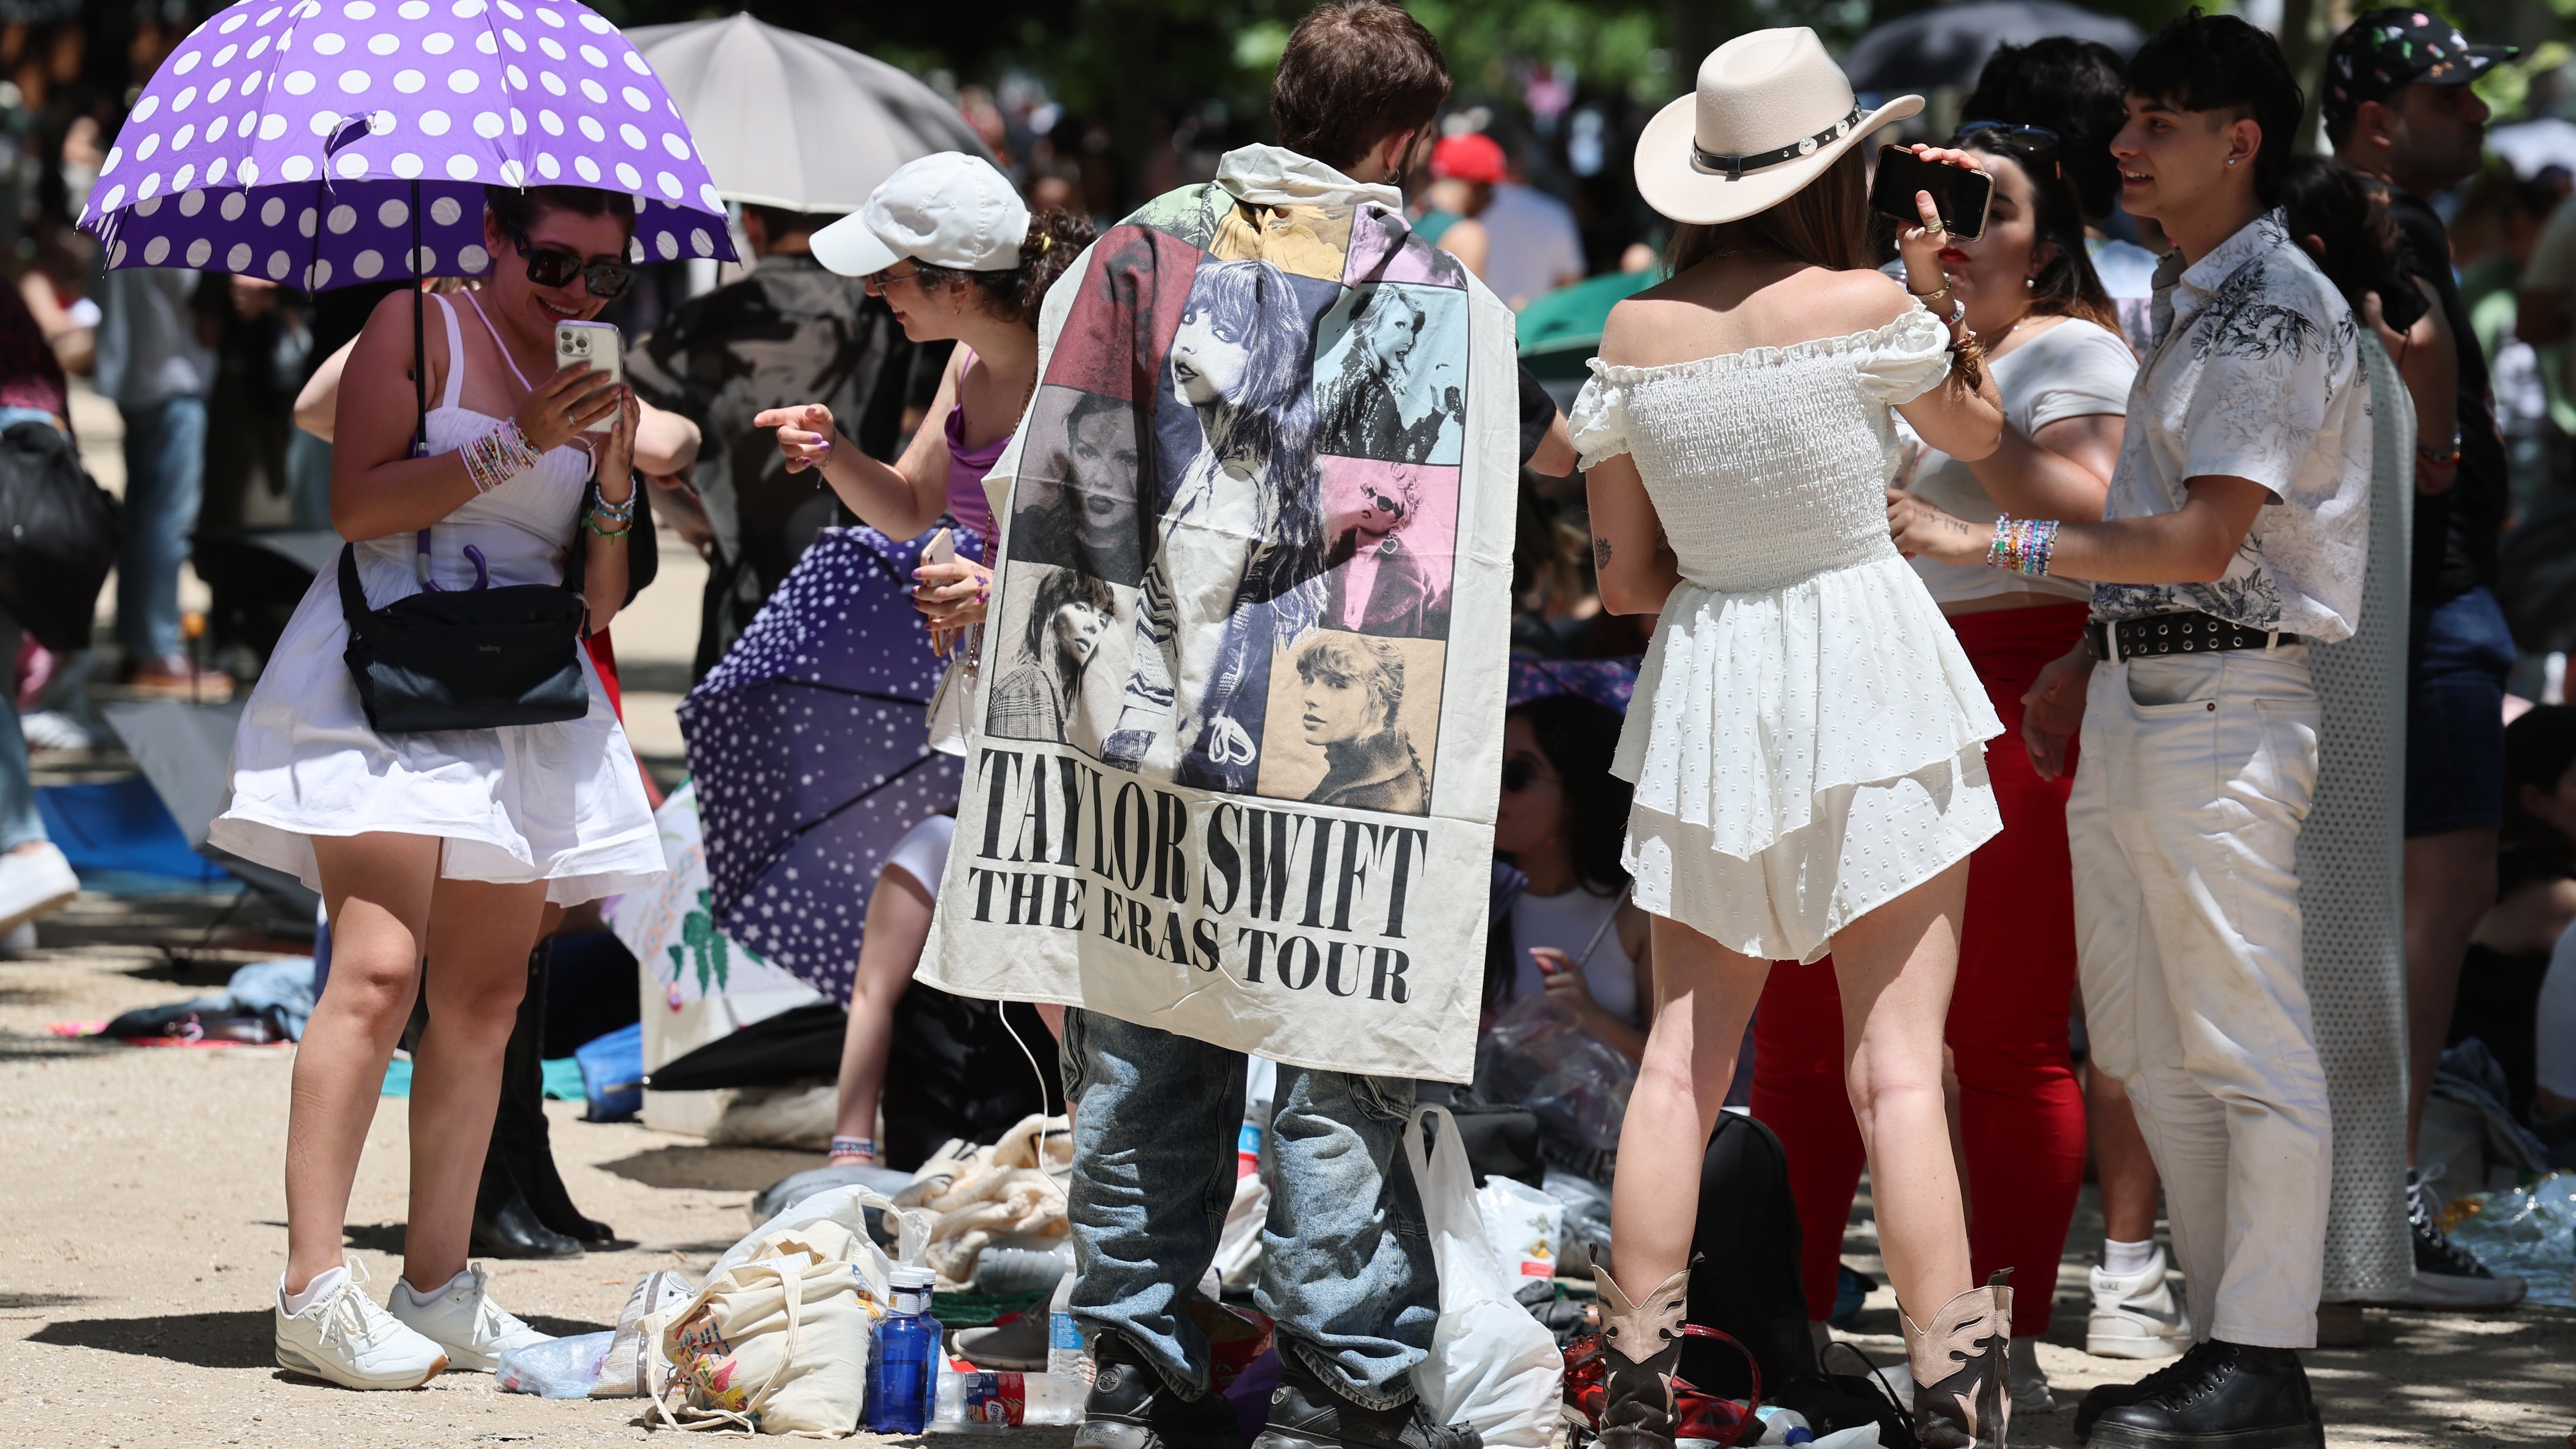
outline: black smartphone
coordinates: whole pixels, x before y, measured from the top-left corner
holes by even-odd
[[[1915,197],[1918,192],[1929,192],[1949,233],[1973,239],[1982,235],[1992,197],[1993,179],[1982,171],[1924,161],[1905,148],[1891,145],[1881,149],[1869,196],[1872,209],[1909,225],[1921,224]]]

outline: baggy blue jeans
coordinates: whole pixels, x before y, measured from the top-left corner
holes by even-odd
[[[1209,1345],[1183,1308],[1212,1263],[1233,1193],[1246,1085],[1245,1054],[1078,1008],[1066,1013],[1062,1059],[1076,1142],[1069,1215],[1078,1275],[1071,1310],[1087,1339],[1114,1329],[1140,1350],[1175,1388],[1193,1399],[1210,1385]],[[1428,1353],[1437,1320],[1437,1281],[1418,1191],[1400,1150],[1415,1091],[1412,1081],[1282,1066],[1269,1127],[1275,1179],[1255,1303],[1277,1324],[1279,1348],[1360,1406],[1384,1408],[1411,1400],[1410,1369]]]
[[[123,540],[118,561],[116,628],[119,643],[129,660],[150,663],[180,655],[183,644],[178,593],[179,569],[188,559],[202,501],[207,429],[206,400],[183,395],[152,406],[123,410],[127,477],[122,510]]]

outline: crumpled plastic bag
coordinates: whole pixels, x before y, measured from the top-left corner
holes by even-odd
[[[2454,1244],[2474,1254],[2496,1272],[2524,1277],[2530,1301],[2564,1307],[2576,1306],[2576,1171],[2553,1172],[2530,1186],[2468,1196],[2452,1206],[2472,1205],[2472,1210],[2449,1231]]]
[[[1607,1182],[1614,1162],[1629,1094],[1636,1077],[1635,1065],[1614,1049],[1585,1033],[1568,1011],[1541,994],[1507,1008],[1481,1044],[1475,1090],[1481,1101],[1519,1105],[1538,1117],[1542,1158],[1591,1178]]]
[[[551,1339],[501,1353],[493,1375],[500,1390],[560,1399],[588,1397],[615,1336],[611,1331]]]

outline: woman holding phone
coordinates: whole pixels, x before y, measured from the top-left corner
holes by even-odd
[[[2070,1058],[2068,1023],[2076,971],[2072,876],[2064,815],[2071,779],[2041,780],[2022,751],[2006,747],[1985,760],[2004,828],[1973,855],[1947,1039],[1956,1071],[1974,1271],[2013,1267],[2024,1284],[2053,1282],[2084,1172],[2088,1121]],[[1970,122],[1952,143],[1977,158],[1993,184],[1990,208],[1980,237],[1951,236],[1939,251],[1940,274],[1982,345],[2007,420],[1994,453],[1966,462],[1936,449],[1919,449],[1900,481],[1914,495],[1959,516],[2099,518],[2122,437],[2127,394],[2137,365],[2088,257],[2079,202],[2057,162],[2058,137],[2038,128]],[[1775,972],[1755,1021],[1754,1112],[1781,1136],[1801,1217],[1810,1317],[1821,1326],[1836,1297],[1841,1235],[1863,1165],[1863,1144],[1850,1107],[1833,1088],[1843,1075],[1844,1011],[1830,973]],[[1916,559],[1912,565],[1944,613],[2002,723],[2017,730],[2024,695],[2041,669],[2080,638],[2091,594],[2083,583]],[[2034,1290],[2017,1298],[2010,1381],[2016,1410],[2049,1413],[2054,1400],[2031,1347],[2048,1326],[2054,1295]]]
[[[1873,1167],[1881,1240],[1917,1385],[1912,1417],[1927,1445],[2000,1445],[2008,1415],[2003,1383],[2011,1288],[1975,1285],[1944,1100],[1942,1023],[1950,1007],[1969,854],[2000,828],[1982,744],[2003,727],[1936,604],[1890,542],[1883,510],[1896,459],[1891,409],[1932,446],[1971,462],[1995,451],[2002,409],[1941,263],[1945,225],[1927,192],[1899,233],[1903,283],[1866,267],[1865,138],[1922,108],[1912,95],[1866,112],[1811,29],[1755,31],[1728,41],[1700,65],[1696,89],[1650,121],[1636,148],[1636,176],[1646,202],[1675,222],[1670,279],[1615,307],[1571,424],[1588,476],[1600,595],[1613,613],[1660,614],[1615,761],[1635,788],[1623,858],[1651,924],[1656,999],[1639,1076],[1627,1105],[1611,1212],[1618,1263],[1597,1265],[1609,1378],[1602,1439],[1612,1449],[1670,1449],[1699,1179],[1668,1167],[1703,1154],[1732,1076],[1737,1049],[1774,960],[1832,961],[1845,1005],[1845,1083]],[[1976,171],[1976,155],[1917,147],[1918,159]]]
[[[916,571],[915,599],[939,640],[984,620],[1000,531],[983,480],[1012,438],[1037,388],[1037,315],[1049,288],[1093,238],[1089,221],[1060,209],[1031,213],[999,171],[981,159],[949,151],[910,161],[881,184],[859,211],[813,234],[813,256],[832,271],[860,277],[891,306],[912,342],[959,341],[929,414],[942,424],[918,430],[900,460],[889,466],[848,444],[825,407],[815,404],[768,410],[754,424],[775,429],[790,471],[814,469],[861,521],[894,538],[912,538],[946,517],[983,539],[983,559],[926,560]],[[954,819],[938,815],[916,827],[891,852],[873,893],[849,1007],[830,1164],[877,1164],[885,1154],[875,1135],[898,1001],[905,995],[927,934]]]
[[[275,1299],[276,1359],[287,1370],[359,1389],[414,1388],[449,1366],[490,1370],[502,1352],[543,1338],[493,1302],[481,1270],[466,1263],[473,1209],[530,952],[547,909],[639,887],[664,868],[637,764],[586,654],[587,713],[564,723],[390,734],[371,729],[344,656],[349,640],[337,570],[324,570],[290,622],[240,720],[232,763],[232,803],[209,832],[217,846],[296,875],[322,892],[332,931],[335,964],[296,1058],[287,1150],[288,1265]],[[331,504],[370,610],[424,590],[561,583],[577,548],[590,629],[603,629],[625,599],[637,408],[627,390],[581,369],[554,368],[556,321],[593,316],[628,285],[632,198],[577,186],[487,191],[483,249],[495,262],[483,292],[423,298],[422,380],[413,384],[415,293],[387,296],[361,333],[339,393]],[[426,993],[429,1021],[415,1055],[405,1269],[382,1310],[365,1296],[363,1268],[342,1256],[344,1215],[385,1070],[418,996]],[[414,427],[424,425],[428,452],[414,457]]]

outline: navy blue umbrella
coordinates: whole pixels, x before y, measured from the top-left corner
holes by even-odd
[[[925,711],[943,669],[908,591],[924,538],[899,543],[868,527],[824,529],[744,633],[679,708],[689,765],[696,780],[714,917],[725,934],[845,1005],[849,1001],[869,898],[884,860],[909,828],[956,803],[963,761],[930,749]],[[978,557],[981,542],[961,530],[960,556]]]

